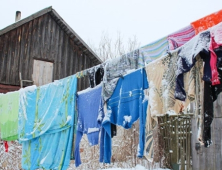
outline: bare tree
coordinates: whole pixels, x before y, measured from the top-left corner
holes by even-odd
[[[136,36],[133,36],[133,38],[129,38],[127,42],[124,42],[124,39],[120,32],[117,32],[117,36],[114,38],[109,36],[107,33],[103,32],[100,42],[97,48],[96,46],[92,44],[94,43],[89,42],[89,45],[96,54],[104,61],[105,61],[108,59],[112,59],[120,56],[133,51],[136,49],[138,49],[140,44],[137,39]]]

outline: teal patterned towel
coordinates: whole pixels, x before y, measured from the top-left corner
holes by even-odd
[[[73,127],[74,117],[74,113],[75,97],[77,85],[77,79],[75,75],[54,82],[40,87],[31,86],[20,90],[19,130],[19,140],[22,144],[23,148],[22,155],[22,169],[36,169],[40,168],[49,169],[67,169],[69,165],[72,143]]]

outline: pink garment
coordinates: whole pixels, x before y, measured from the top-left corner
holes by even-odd
[[[216,85],[220,84],[219,77],[218,79],[217,62],[217,56],[214,51],[214,49],[219,48],[221,45],[222,47],[222,23],[221,23],[216,26],[211,28],[210,30],[211,34],[211,39],[209,49],[210,53],[211,52],[210,56],[211,54],[210,62],[212,77],[211,82],[212,80],[212,85]]]
[[[171,34],[167,37],[169,45],[169,49],[172,50],[173,50],[183,45],[188,41],[195,36],[195,32],[194,28],[190,25],[176,32]]]

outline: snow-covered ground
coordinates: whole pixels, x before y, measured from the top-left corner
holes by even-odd
[[[134,168],[116,168],[102,169],[99,170],[150,170],[148,169],[147,169],[144,167],[140,165],[138,165]],[[155,169],[151,169],[154,170],[169,170],[171,169],[166,169],[159,168]]]

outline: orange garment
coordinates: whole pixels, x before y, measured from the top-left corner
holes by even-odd
[[[216,25],[222,21],[222,10],[219,11],[214,13],[200,19],[191,23],[191,24],[195,31],[195,34],[199,34],[198,33],[208,29],[209,28],[215,25]]]

